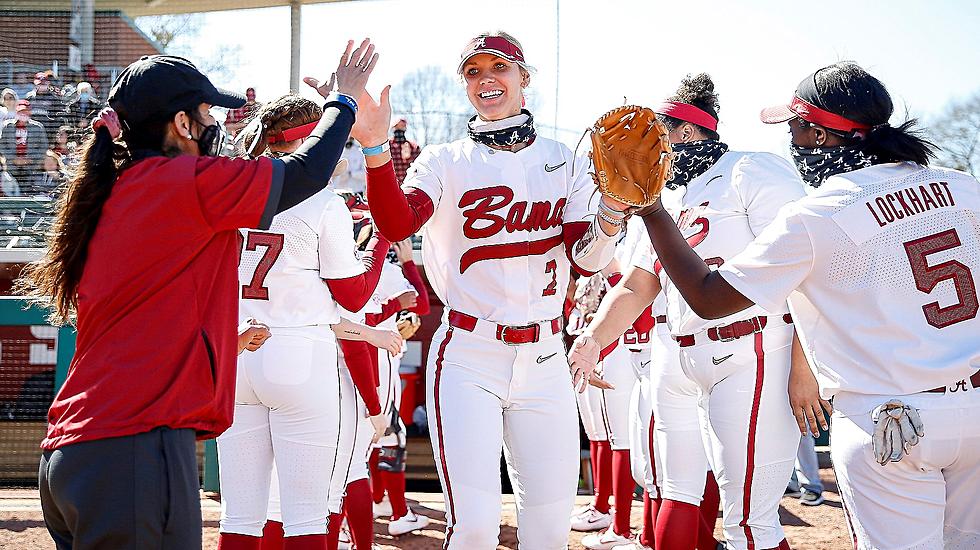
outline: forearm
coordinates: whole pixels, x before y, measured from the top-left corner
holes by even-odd
[[[731,286],[716,272],[711,271],[705,263],[690,246],[681,234],[674,221],[666,210],[661,208],[642,217],[658,257],[669,277],[690,307],[703,319],[717,319],[740,311],[754,304]]]
[[[605,348],[617,340],[629,329],[637,318],[651,302],[647,297],[623,285],[617,285],[610,290],[603,299],[591,322],[582,333],[594,338],[601,348]]]
[[[571,222],[563,225],[563,238],[567,255],[574,269],[583,276],[590,276],[606,267],[614,257],[617,237],[608,235],[598,226],[601,222],[593,220],[592,222]]]
[[[419,230],[432,214],[434,209],[431,200],[422,190],[412,189],[407,196],[398,184],[390,158],[385,154],[366,157],[367,169],[366,195],[374,220],[380,232],[393,241],[404,240]],[[384,164],[376,165],[380,158],[389,158]]]
[[[349,311],[357,311],[362,309],[376,289],[385,257],[391,245],[383,235],[376,233],[369,242],[362,260],[365,268],[365,272],[353,277],[342,279],[328,279],[326,282],[335,301]]]
[[[797,333],[794,332],[791,355],[791,362],[790,379],[809,379],[816,385],[816,378],[814,373],[807,360]]]
[[[430,313],[430,306],[428,290],[414,261],[406,261],[402,266],[403,273],[405,277],[415,289],[417,294],[416,305],[409,310],[421,316]]]
[[[374,367],[371,358],[371,353],[377,354],[377,350],[365,342],[345,340],[340,340],[339,344],[344,356],[344,361],[350,373],[351,378],[358,393],[364,401],[369,414],[373,416],[382,413],[377,388],[374,382],[374,377],[371,372]]]
[[[296,205],[325,188],[342,152],[355,118],[353,110],[345,104],[335,100],[326,103],[321,119],[310,135],[296,151],[282,158],[283,184],[276,209],[277,213],[282,212]]]
[[[339,323],[330,325],[338,340],[357,341],[368,341],[368,331],[374,330],[366,324],[358,323],[342,317]]]

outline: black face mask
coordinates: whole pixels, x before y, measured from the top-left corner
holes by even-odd
[[[692,180],[706,171],[717,162],[724,153],[728,151],[728,144],[715,140],[698,140],[693,142],[672,144],[671,148],[674,153],[674,159],[672,165],[672,176],[666,183],[667,187],[674,189],[680,186],[685,186]]]
[[[406,138],[406,130],[402,130],[398,129],[400,130],[394,130],[393,135],[395,140],[400,141],[404,141]]]
[[[221,125],[216,122],[211,125],[205,126],[199,137],[194,141],[198,141],[200,151],[203,156],[218,156],[223,152],[225,140],[225,133]]]
[[[877,156],[867,154],[853,146],[845,146],[809,148],[791,145],[791,153],[802,179],[812,187],[818,187],[829,177],[878,164]]]

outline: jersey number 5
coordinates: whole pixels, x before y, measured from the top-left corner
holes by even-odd
[[[939,283],[945,280],[952,280],[959,300],[956,304],[942,308],[937,301],[925,304],[922,309],[929,324],[940,329],[959,322],[975,318],[980,310],[975,282],[970,269],[961,262],[954,260],[945,261],[932,266],[928,265],[926,257],[931,254],[951,249],[960,246],[961,242],[955,229],[950,229],[945,231],[904,243],[905,248],[912,270],[918,290],[927,294],[931,293]]]
[[[260,246],[265,247],[264,254],[257,264],[249,285],[242,285],[242,299],[269,300],[269,289],[263,285],[266,277],[281,253],[284,245],[284,234],[253,232],[249,231],[244,243],[244,249],[248,251],[254,251]]]

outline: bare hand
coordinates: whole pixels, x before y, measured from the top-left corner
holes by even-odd
[[[597,388],[607,390],[611,390],[616,389],[614,385],[607,381],[602,377],[602,372],[597,369],[592,372],[589,377],[589,384]]]
[[[390,126],[391,110],[389,97],[391,85],[384,87],[380,95],[380,102],[374,100],[373,96],[365,90],[357,99],[358,103],[358,113],[351,132],[352,137],[365,147],[372,147],[382,144],[388,140],[388,130]]]
[[[271,332],[268,326],[259,322],[252,318],[247,318],[238,326],[238,353],[240,354],[243,350],[256,351],[267,339],[271,337]]]
[[[389,425],[389,416],[383,413],[369,417],[373,429],[372,444],[376,444],[385,433]]]
[[[403,264],[409,261],[413,261],[413,247],[411,238],[402,241],[398,241],[393,244],[399,263]]]
[[[402,351],[403,341],[399,333],[395,331],[380,329],[373,329],[365,333],[366,341],[377,348],[386,350],[392,355],[396,355]]]
[[[568,355],[568,360],[573,379],[573,386],[580,393],[584,391],[593,372],[596,368],[601,350],[597,341],[589,335],[582,334],[573,342],[571,350]]]
[[[397,299],[401,310],[411,309],[417,306],[417,293],[414,291],[406,291],[401,294],[397,296]]]
[[[304,78],[304,82],[314,88],[324,98],[332,92],[336,85],[336,91],[350,96],[356,99],[360,97],[378,60],[378,54],[374,53],[375,47],[366,37],[357,49],[353,49],[354,41],[348,41],[347,46],[341,57],[336,71],[331,76],[328,82],[321,86],[317,79],[309,77]]]
[[[809,431],[815,438],[821,434],[819,428],[827,430],[829,426],[825,414],[829,415],[832,411],[832,405],[827,401],[820,398],[818,384],[809,368],[791,370],[788,386],[789,398],[793,413],[796,418],[801,434],[805,434]]]

